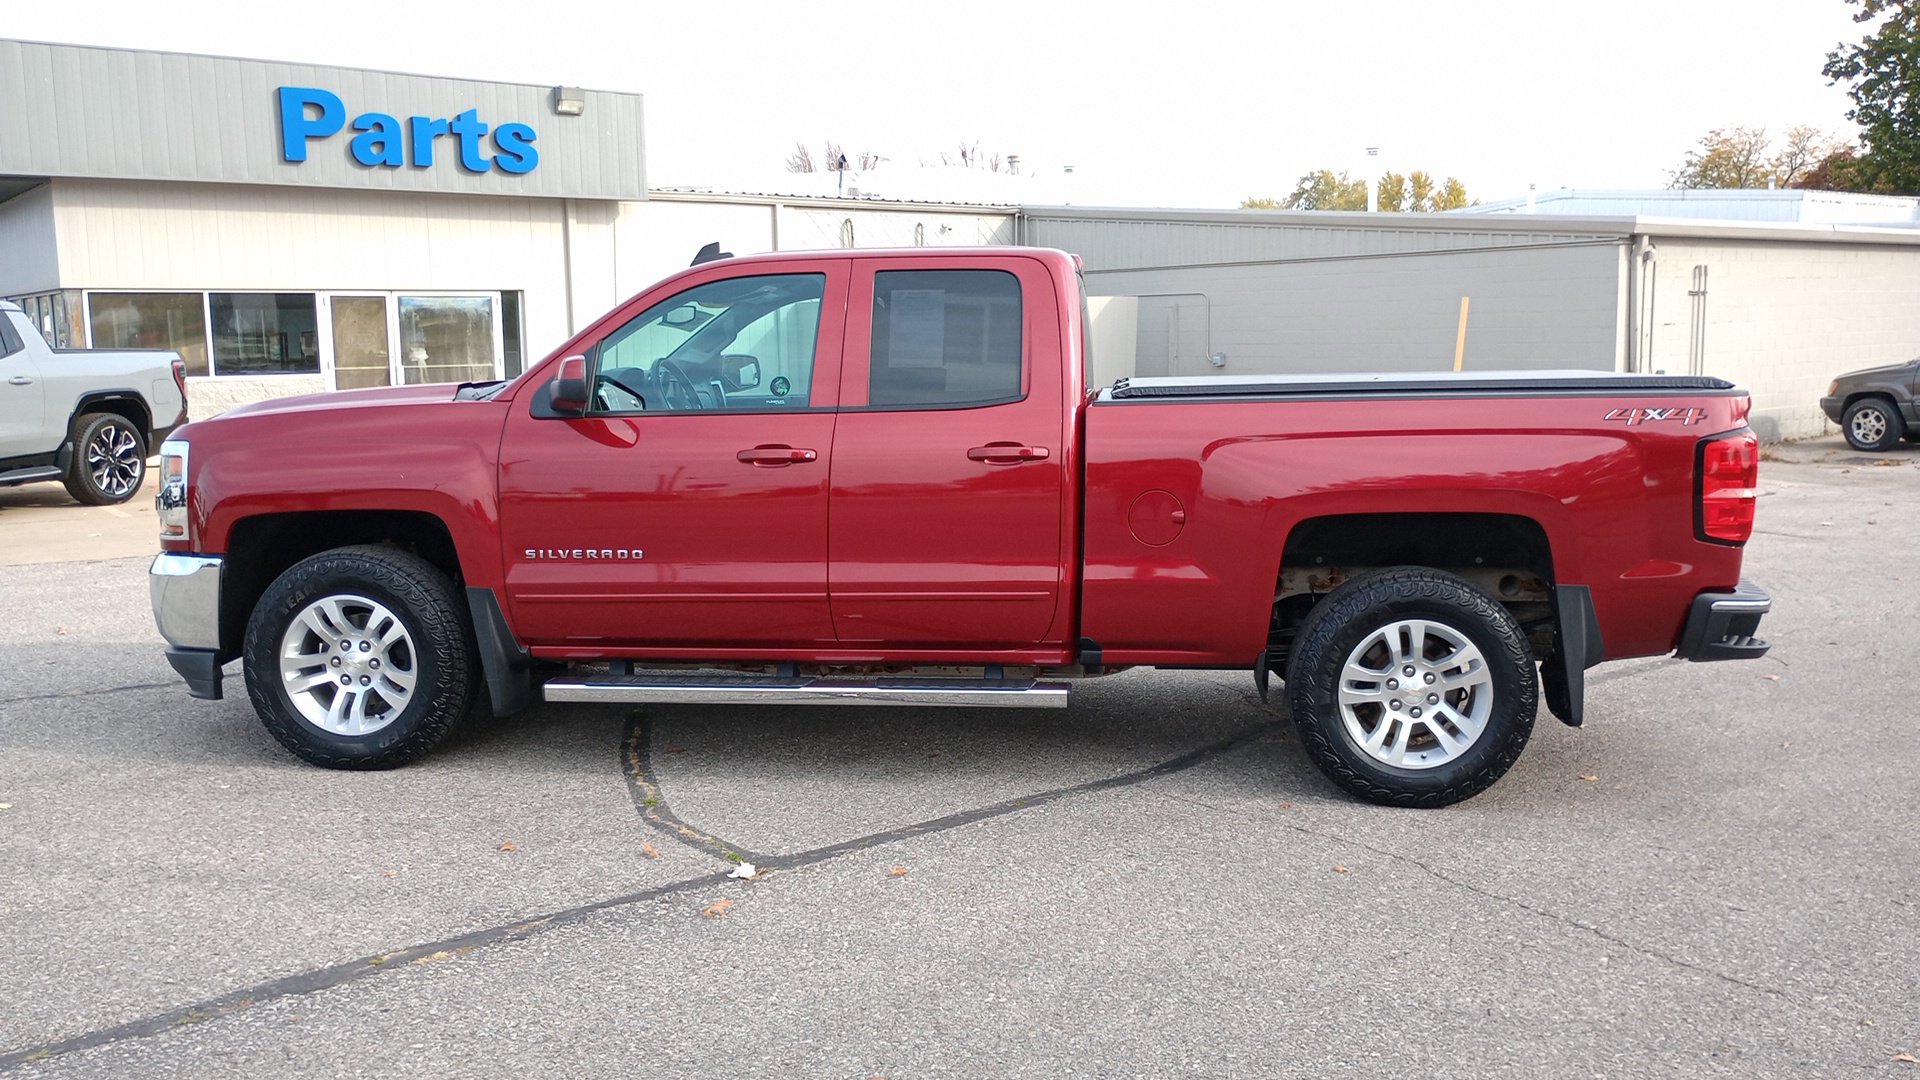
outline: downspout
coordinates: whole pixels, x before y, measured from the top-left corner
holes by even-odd
[[[1645,326],[1645,266],[1653,259],[1650,238],[1644,234],[1635,234],[1628,269],[1628,343],[1626,371],[1637,372],[1643,370],[1644,362],[1642,334]]]

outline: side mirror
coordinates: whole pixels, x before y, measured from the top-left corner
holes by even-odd
[[[757,357],[743,354],[727,354],[720,357],[720,376],[727,389],[733,392],[760,386],[761,376]]]
[[[585,412],[590,394],[587,376],[587,359],[582,355],[563,357],[558,366],[557,375],[551,384],[550,403],[555,412],[578,414]]]

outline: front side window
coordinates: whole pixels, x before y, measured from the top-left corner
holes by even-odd
[[[778,274],[717,280],[683,291],[649,307],[599,342],[590,412],[805,409],[812,399],[815,350],[825,279],[824,274]]]
[[[997,270],[915,270],[876,272],[869,377],[869,401],[872,406],[933,408],[981,405],[1020,399],[1022,392],[1022,313],[1019,280],[1013,273]]]

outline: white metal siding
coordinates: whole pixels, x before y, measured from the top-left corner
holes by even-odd
[[[60,284],[55,239],[55,225],[51,187],[43,184],[0,204],[0,295],[18,295],[55,289]]]

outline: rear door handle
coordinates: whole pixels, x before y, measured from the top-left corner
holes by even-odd
[[[998,442],[971,448],[967,452],[968,459],[994,465],[1009,465],[1050,458],[1049,448],[1043,447],[1034,447],[1008,442]]]
[[[740,462],[763,466],[783,466],[798,463],[805,463],[817,460],[817,453],[814,449],[795,448],[782,444],[769,444],[739,451],[736,456]]]
[[[14,375],[7,380],[10,385],[23,386],[32,384],[33,379],[27,376],[21,375]]]

